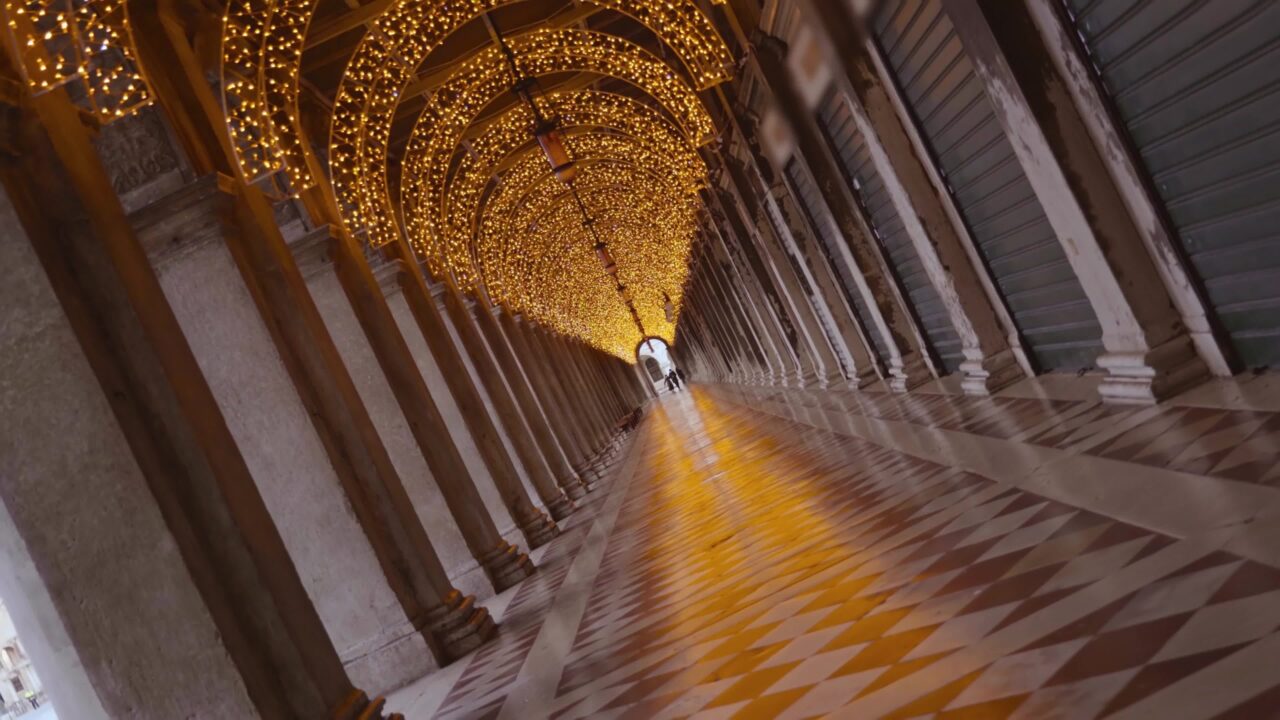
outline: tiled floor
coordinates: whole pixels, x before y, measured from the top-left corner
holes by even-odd
[[[509,595],[498,640],[442,673],[391,698],[390,706],[414,718],[788,718],[831,717],[1050,718],[1280,718],[1280,573],[1271,560],[1278,551],[1250,526],[1269,526],[1280,423],[1270,414],[1171,408],[1115,411],[1093,405],[1029,399],[982,400],[928,396],[805,394],[697,388],[665,400],[643,422],[629,456],[565,534],[540,559],[541,573]],[[1224,492],[1233,502],[1210,504],[1165,496],[1188,489]],[[1162,497],[1132,497],[1165,487]]]

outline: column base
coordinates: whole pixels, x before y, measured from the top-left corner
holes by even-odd
[[[887,372],[886,383],[892,392],[905,393],[930,381],[934,376],[921,356],[914,353],[905,357],[894,358],[891,362]]]
[[[1190,336],[1182,335],[1166,342],[1147,352],[1108,352],[1098,357],[1098,366],[1108,373],[1097,390],[1105,403],[1151,405],[1211,379],[1209,369],[1197,352]]]
[[[571,477],[558,481],[569,500],[576,501],[585,497],[588,491],[587,484],[579,474],[575,472]]]
[[[574,469],[580,480],[582,489],[588,493],[594,490],[597,483],[600,479],[599,475],[595,473],[591,465],[585,464]]]
[[[961,387],[964,394],[972,396],[987,396],[1024,378],[1025,374],[1012,350],[1007,349],[995,355],[984,358],[967,359],[961,363],[960,370],[963,374]],[[966,350],[966,354],[972,351]]]
[[[560,521],[566,518],[576,510],[576,506],[574,502],[563,494],[562,494],[545,505],[551,516],[555,521]]]
[[[816,384],[816,388],[823,389],[842,387],[848,382],[842,373],[835,371],[834,372],[818,376]]]
[[[428,628],[440,649],[443,662],[452,662],[477,649],[492,637],[497,627],[486,608],[476,606],[474,596],[464,596],[455,589],[444,598],[443,605],[428,616]]]
[[[499,547],[479,559],[480,563],[496,592],[501,592],[513,586],[534,573],[536,568],[525,553],[515,546],[503,541]]]
[[[843,384],[846,389],[857,390],[867,387],[877,382],[880,378],[873,368],[869,368],[855,375],[856,376]]]
[[[530,549],[541,547],[559,535],[560,531],[556,523],[543,512],[536,512],[520,521],[518,525]]]

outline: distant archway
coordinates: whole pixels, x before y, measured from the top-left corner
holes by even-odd
[[[644,369],[646,377],[650,379],[656,392],[660,394],[668,391],[665,381],[666,375],[675,367],[668,343],[660,337],[647,337],[637,345],[636,352],[637,361]]]

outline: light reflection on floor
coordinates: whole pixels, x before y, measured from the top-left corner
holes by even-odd
[[[697,388],[669,397],[646,419],[623,475],[585,510],[593,516],[560,539],[540,568],[543,579],[518,592],[498,641],[471,659],[438,708],[442,717],[673,718],[943,717],[947,718],[1152,717],[1267,717],[1280,703],[1274,666],[1280,661],[1280,572],[1201,543],[1173,538],[896,450],[761,413]],[[604,547],[583,544],[591,528],[608,530]],[[557,584],[589,569],[593,576],[581,587]],[[583,606],[578,614],[561,612],[574,600]],[[1004,433],[1010,418],[991,425]]]

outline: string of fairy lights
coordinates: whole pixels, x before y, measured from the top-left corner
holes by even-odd
[[[19,69],[32,92],[40,93],[78,81],[82,91],[73,94],[99,122],[111,122],[149,105],[152,96],[136,63],[125,0],[4,0],[3,5],[9,33],[19,57]]]
[[[303,53],[319,0],[229,0],[223,17],[220,82],[226,125],[243,180],[298,192],[319,185],[315,170],[325,168],[345,229],[374,248],[404,240],[434,276],[489,295],[494,301],[627,360],[645,334],[672,340],[707,173],[697,148],[713,138],[715,127],[697,93],[729,78],[734,62],[729,49],[695,0],[579,0],[583,4],[630,17],[662,45],[661,57],[628,39],[591,29],[546,27],[503,37],[497,30],[492,12],[523,0],[392,0],[366,27],[340,80],[332,108],[326,149],[310,144],[326,140],[304,132],[299,102]],[[78,79],[86,106],[103,121],[125,116],[151,100],[135,58],[125,0],[0,0],[17,43],[24,79],[37,93]],[[482,19],[498,41],[426,76],[423,62],[461,28]],[[619,94],[587,88],[543,94],[538,79],[565,73],[626,83],[636,93]],[[421,105],[403,153],[393,158],[392,129],[409,99]],[[495,102],[514,92],[522,101],[495,117],[479,120]]]

